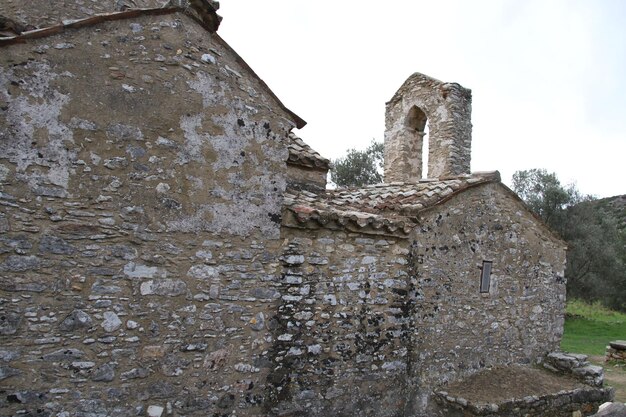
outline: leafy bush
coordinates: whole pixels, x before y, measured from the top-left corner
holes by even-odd
[[[361,151],[354,149],[350,149],[344,157],[337,159],[332,162],[331,179],[338,187],[357,187],[383,182],[383,173],[382,175],[384,147],[382,143],[372,140],[371,144],[365,150]]]
[[[565,273],[567,280],[567,293],[569,298],[577,298],[589,301],[600,301],[606,306],[622,311],[626,311],[626,231],[619,227],[621,219],[617,219],[591,196],[582,196],[574,185],[563,186],[554,173],[549,173],[544,169],[517,171],[513,176],[513,188],[531,209],[543,219],[545,223],[559,234],[568,244],[567,264]]]

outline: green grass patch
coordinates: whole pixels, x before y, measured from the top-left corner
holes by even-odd
[[[564,333],[561,345],[561,350],[569,352],[582,353],[590,355],[604,355],[606,347],[611,340],[622,340],[626,339],[626,314],[613,311],[597,303],[589,304],[579,300],[574,300],[567,303],[567,314],[564,327]]]
[[[606,323],[580,318],[566,318],[564,329],[564,333],[561,344],[561,349],[568,352],[581,353],[589,355],[604,355],[609,341],[626,339],[626,323]]]

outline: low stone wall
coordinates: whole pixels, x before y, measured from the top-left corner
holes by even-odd
[[[626,363],[626,341],[611,341],[606,349],[606,361],[617,361],[621,362]]]
[[[437,392],[435,398],[436,403],[442,408],[443,415],[447,417],[470,417],[474,416],[497,417],[537,416],[546,417],[561,417],[584,416],[592,415],[599,406],[613,397],[613,388],[600,388],[588,387],[541,396],[531,396],[519,399],[514,399],[498,404],[473,404],[462,398],[455,398],[450,396],[444,391]]]

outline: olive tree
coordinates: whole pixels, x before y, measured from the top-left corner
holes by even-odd
[[[358,187],[371,184],[381,183],[383,179],[382,169],[383,165],[383,161],[384,147],[382,143],[373,140],[365,150],[350,149],[345,156],[332,161],[331,176],[331,180],[339,187]]]
[[[561,236],[568,243],[568,251],[566,268],[567,288],[568,296],[592,301],[599,300],[609,307],[626,311],[626,255],[625,251],[626,233],[617,226],[619,220],[603,209],[592,196],[582,196],[574,185],[562,186],[555,173],[549,173],[544,169],[517,171],[513,176],[513,188],[532,211],[536,213],[544,222]]]

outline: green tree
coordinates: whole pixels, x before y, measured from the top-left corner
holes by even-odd
[[[574,185],[563,186],[554,173],[549,173],[544,169],[517,171],[513,176],[513,188],[529,207],[533,211],[550,227],[558,233],[568,243],[568,254],[565,274],[567,279],[567,291],[569,297],[584,299],[590,301],[599,300],[609,307],[626,311],[626,272],[624,268],[626,261],[624,250],[625,237],[624,232],[619,230],[615,219],[599,207],[591,196],[582,196]]]
[[[371,144],[364,150],[349,149],[345,156],[332,161],[331,176],[331,180],[339,187],[358,187],[371,184],[381,183],[383,179],[382,173],[384,149],[383,143],[372,140]]]
[[[566,186],[562,186],[555,173],[549,173],[544,169],[532,169],[530,170],[517,171],[513,174],[512,181],[514,190],[530,208],[534,212],[542,218],[544,222],[557,231],[562,232],[567,213],[566,209],[590,197],[583,198],[573,184]]]
[[[568,208],[566,222],[562,234],[569,246],[566,273],[568,281],[568,295],[590,301],[599,300],[609,307],[626,312],[626,254],[625,250],[626,234],[618,228],[618,220],[599,208],[595,201],[589,200]]]

